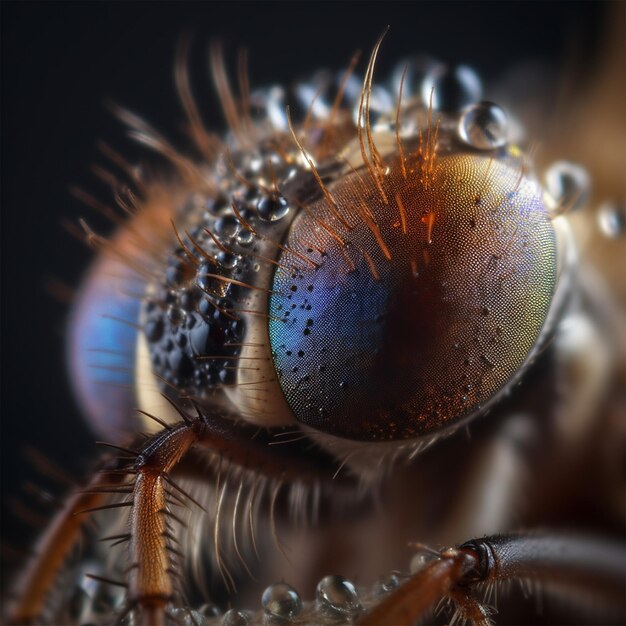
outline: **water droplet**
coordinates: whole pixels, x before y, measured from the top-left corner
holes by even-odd
[[[186,289],[181,292],[179,300],[181,308],[187,311],[192,311],[195,307],[197,299],[197,291],[190,289]]]
[[[597,221],[602,234],[609,238],[616,238],[624,234],[626,227],[626,211],[624,207],[620,207],[617,203],[607,202],[600,206],[597,212]]]
[[[464,110],[459,120],[458,133],[462,141],[474,148],[481,150],[491,150],[505,145],[507,141],[508,121],[505,113],[501,107],[491,102],[484,101],[477,104],[471,105]]]
[[[376,583],[374,590],[376,595],[381,596],[385,595],[399,586],[401,582],[400,576],[396,574],[390,574],[388,577]]]
[[[289,205],[285,197],[277,193],[264,194],[259,200],[257,204],[257,212],[259,216],[263,221],[270,222],[276,221],[286,216],[289,211]]]
[[[182,278],[182,273],[179,267],[173,266],[169,266],[165,271],[165,275],[166,283],[170,286],[175,287],[181,282]]]
[[[311,115],[317,119],[326,119],[330,112],[332,104],[324,96],[324,92],[329,88],[329,81],[327,76],[322,76],[318,74],[318,76],[314,76],[312,80],[299,83],[294,87],[294,91],[300,106],[303,111],[311,111]]]
[[[544,197],[548,208],[551,212],[559,214],[563,212],[576,210],[585,205],[589,198],[591,187],[590,175],[582,166],[566,161],[557,161],[551,165],[545,174],[545,187],[546,193]]]
[[[418,550],[412,559],[409,568],[412,575],[420,571],[429,563],[434,560],[438,558],[438,555],[433,551],[427,548],[419,549]]]
[[[275,583],[266,588],[262,595],[262,605],[265,612],[268,616],[284,619],[290,619],[296,616],[301,611],[302,603],[299,595],[291,586],[285,583]]]
[[[236,372],[232,369],[227,369],[225,367],[219,371],[219,379],[221,383],[226,384],[234,384],[236,377]],[[232,364],[228,366],[232,368]]]
[[[227,215],[217,220],[215,227],[215,232],[219,237],[227,239],[232,239],[239,233],[241,226],[238,220],[233,215]]]
[[[267,119],[276,130],[287,131],[288,125],[286,113],[286,97],[285,90],[281,87],[276,85],[256,90],[250,95],[250,102],[254,119]]]
[[[249,611],[234,609],[229,609],[223,616],[221,622],[221,626],[244,626],[250,623],[252,616]]]
[[[207,618],[220,616],[222,613],[219,607],[211,603],[207,603],[200,606],[197,610],[198,613],[203,616]]]
[[[199,611],[186,609],[187,608],[175,608],[171,610],[172,617],[178,624],[182,624],[185,626],[205,626],[209,621]]]
[[[210,353],[213,348],[213,342],[210,338],[210,326],[205,323],[198,323],[189,335],[191,347],[195,355],[205,355]]]
[[[245,246],[250,245],[253,241],[255,236],[253,232],[244,227],[240,231],[237,236],[237,241],[240,245]]]
[[[427,107],[430,102],[432,92],[432,109],[448,112],[458,111],[469,105],[481,101],[482,87],[481,80],[473,69],[465,65],[450,67],[443,65],[438,65],[423,80],[421,92],[422,100]]]
[[[193,363],[189,357],[181,351],[177,350],[173,350],[168,357],[170,367],[174,374],[186,380],[190,378],[193,375],[194,369]]]
[[[151,319],[146,322],[144,329],[145,335],[147,340],[152,343],[159,341],[163,335],[164,327],[163,320],[161,316],[160,316],[155,319]]]
[[[184,321],[185,315],[184,311],[179,308],[174,306],[170,306],[167,313],[168,319],[171,324],[176,325],[180,325]]]
[[[233,269],[237,265],[239,258],[237,255],[231,254],[227,252],[220,251],[217,256],[217,260],[222,267],[226,269]]]
[[[438,61],[424,54],[420,54],[404,59],[397,64],[392,71],[390,83],[391,92],[398,98],[403,74],[406,70],[402,92],[403,103],[410,98],[419,95],[424,78],[442,64]]]
[[[358,592],[352,582],[340,576],[334,575],[330,575],[323,578],[318,584],[316,590],[316,596],[318,601],[323,608],[345,616],[356,616],[362,609],[362,605],[359,598]]]

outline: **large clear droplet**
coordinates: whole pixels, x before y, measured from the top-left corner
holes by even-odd
[[[362,609],[362,605],[359,598],[358,592],[352,582],[340,576],[334,575],[330,575],[323,578],[318,584],[316,590],[316,595],[321,608],[346,616],[356,616]]]
[[[261,220],[270,222],[277,221],[286,216],[289,211],[289,205],[286,199],[281,194],[275,193],[262,195],[257,204],[257,212]]]
[[[215,232],[221,239],[233,239],[239,232],[241,225],[234,215],[227,215],[218,219],[215,225]]]
[[[253,232],[244,227],[240,231],[237,236],[237,242],[242,246],[247,246],[251,244],[254,240],[255,236]]]
[[[590,195],[591,185],[590,176],[582,166],[568,161],[557,161],[551,165],[545,174],[545,198],[548,209],[553,213],[560,214],[566,211],[577,210],[586,204]]]
[[[431,92],[433,109],[445,112],[452,112],[459,111],[469,105],[480,101],[482,96],[482,86],[480,78],[473,69],[465,65],[450,67],[442,65],[435,67],[424,79],[421,90],[421,95],[424,103],[427,107],[431,100]]]
[[[504,110],[496,104],[486,101],[471,105],[464,110],[459,120],[458,133],[463,142],[472,147],[479,150],[490,150],[501,147],[507,143],[508,122]]]
[[[301,611],[302,603],[299,595],[291,586],[285,583],[275,583],[266,588],[263,593],[261,602],[265,613],[269,616],[281,619],[292,619]]]

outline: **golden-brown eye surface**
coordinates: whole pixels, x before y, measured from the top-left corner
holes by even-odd
[[[393,440],[419,437],[458,422],[482,409],[508,384],[529,357],[541,334],[555,287],[557,262],[555,234],[537,185],[523,175],[504,152],[498,158],[469,153],[443,155],[429,171],[422,158],[408,156],[404,170],[397,159],[387,160],[387,173],[378,182],[367,172],[354,172],[329,189],[333,199],[323,198],[296,217],[287,240],[287,248],[316,260],[317,266],[299,267],[292,252],[283,253],[283,265],[276,270],[270,300],[270,339],[275,366],[283,393],[298,421],[319,430],[356,440]]]

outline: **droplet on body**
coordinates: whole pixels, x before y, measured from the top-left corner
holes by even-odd
[[[585,205],[589,198],[591,187],[590,177],[587,171],[580,165],[567,161],[557,161],[551,165],[545,174],[545,185],[547,208],[553,213],[559,214],[563,212],[576,210]]]
[[[241,226],[238,220],[233,215],[227,215],[218,219],[215,225],[215,232],[220,238],[230,239],[234,238],[238,233]]]
[[[205,626],[208,622],[205,616],[198,611],[184,608],[175,608],[171,610],[172,619],[176,620],[176,624],[182,624],[185,626]]]
[[[597,217],[598,225],[602,234],[608,238],[614,239],[623,235],[626,229],[626,212],[625,207],[621,207],[616,203],[610,201],[601,205],[597,212]]]
[[[323,578],[318,584],[316,590],[317,599],[321,607],[344,616],[353,616],[359,613],[362,609],[362,605],[359,598],[358,592],[352,582],[338,575],[330,575]]]
[[[410,566],[409,568],[412,575],[420,571],[429,563],[434,560],[438,558],[437,554],[433,551],[425,548],[426,549],[419,549],[416,553],[411,560]]]
[[[395,589],[399,586],[402,580],[398,574],[391,574],[383,579],[377,582],[375,586],[375,594],[379,596],[383,596]]]
[[[432,73],[438,68],[442,66],[441,62],[436,60],[429,56],[421,54],[407,58],[399,62],[394,68],[391,75],[390,84],[391,92],[397,97],[399,96],[401,81],[404,74],[404,81],[402,91],[402,96],[403,102],[415,96],[420,95],[420,91],[425,77]]]
[[[216,617],[221,615],[221,611],[219,607],[210,603],[206,603],[202,605],[197,609],[198,613],[205,617]]]
[[[224,251],[220,251],[217,256],[217,260],[221,266],[226,269],[232,269],[238,264],[239,258],[238,256]]]
[[[249,246],[253,241],[255,236],[253,232],[252,232],[246,228],[242,228],[238,234],[236,239],[239,244],[243,246]]]
[[[432,103],[433,109],[446,112],[452,112],[461,110],[469,105],[481,101],[482,87],[481,80],[473,69],[465,65],[461,65],[454,67],[439,65],[434,68],[424,79],[421,90],[422,100],[427,107],[430,102],[432,92]]]
[[[302,606],[302,602],[296,590],[286,583],[275,583],[266,588],[262,595],[261,603],[266,614],[269,616],[285,620],[293,619],[301,610]]]
[[[462,141],[468,145],[479,150],[490,150],[501,147],[507,143],[507,136],[508,127],[507,118],[504,110],[495,103],[485,101],[467,107],[463,112],[459,120],[458,133]]]
[[[279,86],[275,85],[255,90],[250,97],[250,101],[253,115],[256,120],[261,121],[267,119],[274,128],[281,131],[287,130],[288,126],[286,111],[286,94],[284,89]]]
[[[244,626],[250,623],[252,616],[250,612],[245,610],[229,609],[223,616],[221,622],[220,621],[221,626]]]
[[[286,216],[289,211],[289,205],[286,199],[280,194],[273,193],[262,196],[257,203],[257,211],[260,218],[264,221],[271,222],[279,220],[285,216]]]

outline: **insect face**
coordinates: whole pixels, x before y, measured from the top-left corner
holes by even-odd
[[[566,213],[589,196],[588,176],[567,162],[551,167],[544,186],[512,120],[498,105],[482,100],[480,80],[472,70],[417,58],[373,79],[379,40],[361,81],[355,60],[344,73],[320,72],[293,88],[250,89],[244,70],[233,88],[218,48],[212,50],[212,71],[230,130],[221,138],[206,132],[181,59],[175,75],[194,148],[190,157],[136,115],[117,109],[134,138],[168,160],[167,175],[144,174],[109,147],[104,150],[121,173],[106,176],[126,216],[108,241],[82,223],[87,239],[100,253],[75,300],[70,326],[72,378],[90,423],[115,453],[102,459],[88,483],[74,491],[37,548],[36,558],[20,579],[9,621],[71,623],[191,623],[209,626],[254,623],[410,623],[443,598],[455,609],[455,618],[483,626],[489,622],[489,601],[477,590],[528,577],[593,592],[612,620],[623,590],[622,546],[595,539],[526,533],[467,539],[567,517],[558,509],[571,466],[595,446],[593,416],[606,415],[603,395],[619,366],[610,345],[615,308],[579,276]],[[72,560],[82,520],[94,514],[104,531],[84,542],[86,550]],[[409,567],[406,545],[417,540],[460,548],[432,549],[420,544]],[[95,582],[123,590],[103,601],[92,589]],[[133,192],[118,184],[118,174],[133,182]],[[567,399],[557,397],[564,379],[570,385]],[[621,237],[614,211],[610,236]],[[258,606],[256,615],[231,606]],[[459,428],[472,422],[471,441]]]

